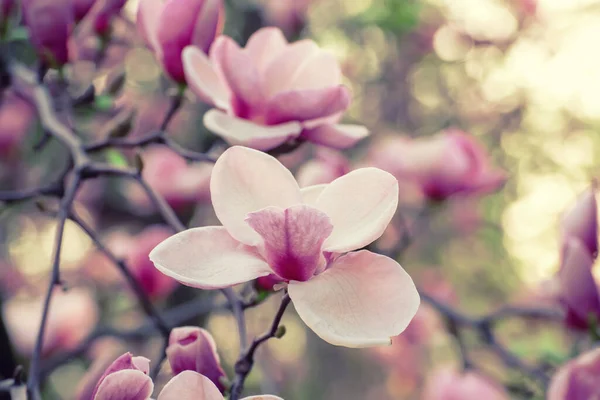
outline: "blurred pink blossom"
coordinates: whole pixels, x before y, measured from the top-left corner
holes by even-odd
[[[572,238],[578,239],[586,248],[591,257],[596,258],[598,251],[598,227],[597,204],[595,195],[596,185],[594,182],[591,187],[581,194],[577,199],[574,205],[566,211],[562,218],[560,225],[560,238],[563,251],[566,244]]]
[[[46,326],[46,331],[42,351],[45,355],[57,350],[67,350],[76,347],[94,328],[99,318],[99,311],[93,295],[85,288],[72,288],[65,292],[58,287],[53,294]],[[11,341],[19,352],[26,355],[32,354],[35,345],[43,308],[44,297],[23,299],[15,296],[3,305],[3,315]]]
[[[19,97],[13,92],[9,90],[4,92],[0,100],[0,156],[7,157],[17,150],[24,137],[32,125],[35,120],[34,112],[29,103]]]
[[[227,377],[221,366],[219,356],[217,352],[216,344],[211,334],[207,331],[201,328],[195,327],[180,327],[172,330],[169,340],[169,345],[166,351],[169,362],[175,375],[187,370],[195,371],[207,377],[218,387],[221,392],[224,392],[226,388],[221,380]]]
[[[409,275],[393,259],[364,250],[342,254],[366,246],[381,235],[395,212],[398,199],[397,179],[385,172],[374,168],[356,170],[328,184],[300,189],[292,174],[272,156],[244,147],[234,146],[225,151],[215,164],[211,181],[212,202],[217,216],[224,226],[193,228],[174,235],[159,245],[149,255],[159,270],[186,285],[206,289],[224,288],[273,273],[286,281],[289,294],[298,314],[311,329],[329,343],[351,347],[363,347],[390,343],[390,337],[400,334],[407,326],[418,308],[419,296]]]
[[[183,158],[166,147],[158,146],[146,149],[142,155],[144,163],[142,174],[147,183],[175,209],[181,209],[196,203],[210,200],[210,193],[209,186],[213,165],[208,163],[189,164]],[[153,204],[144,191],[136,184],[132,183],[127,189],[127,196],[133,204],[145,210],[152,210]]]
[[[289,35],[294,35],[298,34],[305,24],[309,7],[313,0],[263,0],[259,2],[262,5],[265,18],[269,25],[273,25],[280,28]]]
[[[298,183],[302,187],[329,183],[338,178],[350,172],[350,163],[342,154],[325,148],[318,148],[314,157],[301,166],[297,174]]]
[[[600,386],[597,379],[600,375],[600,347],[580,355],[575,359],[570,361],[564,365],[555,373],[550,384],[548,392],[547,400],[588,400],[600,398]]]
[[[435,200],[443,200],[453,195],[458,194],[468,195],[492,192],[499,189],[505,181],[505,173],[493,167],[484,148],[471,136],[457,129],[449,129],[437,135],[425,138],[412,139],[405,137],[399,137],[390,138],[374,146],[370,154],[370,163],[393,174],[400,180],[411,180],[418,184],[426,196]]]
[[[39,57],[52,67],[60,67],[69,61],[69,54],[68,45],[69,39],[74,23],[74,12],[71,0],[22,0],[22,8],[23,16],[29,32],[31,41],[36,49]]]
[[[126,353],[115,360],[105,371],[98,381],[90,399],[99,400],[148,400],[153,391],[154,385],[151,378],[148,376],[149,368],[149,360],[143,357],[133,357],[130,353]]]
[[[278,28],[262,28],[250,37],[244,49],[240,48],[230,37],[220,36],[211,48],[209,57],[199,48],[192,46],[185,48],[182,54],[186,79],[191,88],[200,99],[216,107],[205,114],[204,123],[207,128],[232,144],[240,144],[262,150],[272,149],[291,139],[300,138],[334,148],[348,148],[369,134],[363,126],[337,124],[351,103],[350,89],[342,85],[342,76],[339,64],[333,55],[320,49],[313,41],[305,40],[289,44]]]
[[[154,52],[167,73],[175,80],[183,83],[185,79],[181,57],[182,51],[186,46],[191,45],[207,54],[216,36],[222,32],[224,20],[224,6],[221,0],[141,0],[138,11],[137,22],[138,29],[148,45]]]
[[[510,396],[501,385],[473,371],[459,372],[447,367],[446,369],[440,369],[431,374],[427,380],[423,391],[422,400],[493,400],[509,400]]]

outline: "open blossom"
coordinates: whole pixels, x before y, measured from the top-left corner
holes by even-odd
[[[148,376],[150,361],[143,357],[134,357],[129,353],[125,353],[114,361],[105,371],[99,380],[90,399],[97,400],[149,400],[154,388],[153,380]],[[158,396],[157,400],[224,400],[223,395],[210,379],[194,371],[184,371],[171,379],[164,387]],[[247,397],[241,400],[283,400],[277,396],[264,395]]]
[[[212,170],[212,165],[208,163],[197,163],[189,166],[186,160],[166,147],[157,146],[148,148],[143,154],[144,166],[142,173],[143,177],[151,188],[164,197],[171,207],[178,209],[195,204],[200,201],[206,201],[210,199],[209,183]],[[127,189],[128,198],[136,205],[146,210],[152,208],[153,204],[143,189],[136,184],[130,184]]]
[[[505,180],[505,173],[491,166],[485,149],[471,136],[456,129],[450,129],[432,137],[413,139],[402,137],[390,138],[374,148],[371,155],[371,164],[391,172],[399,179],[412,180],[420,186],[424,194],[431,199],[442,200],[456,194],[472,194],[492,192],[500,188]]]
[[[600,376],[600,347],[582,354],[575,359],[570,361],[564,365],[555,373],[550,384],[548,392],[547,400],[588,400],[600,398],[600,386],[598,383],[598,376]]]
[[[71,33],[74,21],[74,11],[70,0],[22,0],[22,7],[24,19],[30,34],[31,41],[36,49],[39,57],[45,61],[49,66],[56,67],[60,67],[69,61],[68,41]]]
[[[423,391],[422,400],[489,400],[509,400],[510,396],[499,384],[475,372],[469,371],[463,373],[450,369],[441,369],[434,373],[428,378]]]
[[[141,0],[139,7],[137,18],[138,29],[148,45],[152,49],[165,70],[173,79],[179,82],[185,81],[181,57],[182,51],[187,45],[192,45],[207,54],[216,37],[222,31],[224,20],[224,8],[222,0]]]
[[[209,378],[219,389],[222,393],[226,389],[222,382],[226,375],[221,366],[219,356],[217,352],[216,344],[211,334],[207,331],[201,328],[195,327],[180,327],[172,330],[169,339],[169,345],[166,351],[168,360],[175,375],[187,370],[194,371],[199,373]]]
[[[173,236],[159,245],[150,253],[150,257],[159,270],[186,285],[206,289],[224,288],[272,274],[286,282],[290,297],[299,315],[310,328],[331,344],[358,347],[390,343],[390,338],[402,332],[415,314],[419,304],[419,296],[412,280],[397,262],[387,257],[366,251],[347,252],[366,246],[382,234],[395,212],[398,200],[398,185],[396,179],[386,172],[373,168],[358,169],[326,185],[311,186],[301,190],[291,173],[273,157],[252,149],[236,146],[225,151],[215,164],[211,181],[212,202],[217,216],[223,225],[189,229]]]
[[[44,355],[57,350],[71,349],[77,346],[94,328],[99,318],[98,308],[94,298],[88,290],[81,288],[73,288],[65,292],[58,287],[53,294],[46,325],[46,331],[42,351]],[[3,316],[11,341],[19,352],[23,354],[31,354],[35,346],[45,298],[41,298],[27,299],[14,298],[5,303],[3,307]]]
[[[278,28],[262,28],[250,37],[245,48],[240,48],[230,37],[220,36],[211,47],[209,57],[199,48],[192,46],[186,47],[183,52],[183,63],[187,83],[199,98],[216,107],[205,114],[204,123],[207,128],[232,144],[240,144],[262,150],[271,149],[293,138],[299,138],[335,148],[348,148],[369,134],[363,126],[337,124],[342,115],[350,105],[351,99],[350,90],[341,84],[342,76],[340,67],[333,55],[320,49],[313,41],[305,40],[289,44]]]
[[[595,258],[598,252],[598,227],[597,204],[595,195],[596,185],[594,182],[592,186],[580,195],[573,206],[563,215],[560,225],[560,232],[562,247],[572,238],[578,239],[584,245],[591,256]]]
[[[338,178],[350,172],[350,163],[343,155],[338,152],[324,148],[318,148],[314,158],[308,161],[299,168],[297,175],[298,182],[301,187],[329,183]]]

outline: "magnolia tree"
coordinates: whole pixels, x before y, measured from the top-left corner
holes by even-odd
[[[305,329],[301,324],[283,325],[284,315],[294,314],[327,345],[347,347],[378,362],[398,386],[417,387],[422,399],[507,399],[516,397],[580,400],[600,397],[600,355],[593,345],[599,339],[600,295],[591,270],[598,252],[595,183],[583,194],[560,222],[560,268],[541,299],[510,303],[478,317],[459,310],[456,290],[435,271],[404,270],[398,262],[413,243],[423,239],[422,228],[441,210],[501,190],[508,175],[493,162],[485,146],[471,134],[453,127],[420,138],[374,132],[346,117],[353,97],[340,59],[308,38],[288,40],[306,35],[308,1],[264,1],[249,5],[214,0],[89,0],[1,0],[0,4],[1,52],[0,143],[4,246],[1,250],[0,399],[56,398],[146,400],[280,399],[277,387],[270,383],[284,368],[273,354],[275,369],[256,363],[269,340],[280,339],[283,346],[297,346],[285,331]],[[510,318],[542,325],[564,324],[567,334],[579,338],[571,356],[553,364],[518,356],[500,336],[497,325]],[[459,362],[425,366],[420,353],[441,330],[449,333]],[[220,331],[211,331],[210,317],[230,314],[240,349],[230,362],[221,364]],[[247,313],[262,312],[262,335],[247,330]],[[25,251],[12,251],[30,235],[37,237]],[[492,363],[474,356],[482,351],[493,357]],[[246,381],[257,368],[262,373],[248,386]],[[327,355],[309,362],[328,363]]]

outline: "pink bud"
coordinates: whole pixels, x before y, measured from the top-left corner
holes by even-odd
[[[600,376],[600,347],[583,354],[567,363],[560,368],[553,377],[548,392],[547,400],[588,400],[600,398],[600,385],[598,385],[598,376]]]
[[[600,319],[600,298],[597,284],[592,274],[593,259],[587,248],[581,241],[574,238],[570,238],[564,247],[562,264],[558,274],[559,290],[559,297],[567,312],[566,319],[567,326],[577,329],[587,329],[590,315],[594,315]]]
[[[126,353],[115,360],[105,371],[98,382],[91,398],[98,400],[147,400],[152,393],[154,385],[150,377],[147,375],[149,371],[149,360],[143,357],[133,357],[130,353]]]
[[[140,0],[137,21],[138,29],[161,63],[168,74],[175,80],[179,82],[185,82],[185,78],[181,58],[182,51],[187,45],[192,45],[207,53],[214,40],[222,31],[224,19],[224,6],[221,0]]]
[[[42,352],[47,354],[57,350],[71,349],[77,346],[94,328],[99,318],[97,305],[90,292],[82,288],[73,288],[65,292],[58,287],[53,294],[50,306]],[[13,298],[4,304],[3,313],[6,325],[12,342],[21,354],[32,354],[35,345],[43,308],[44,296],[32,299]]]
[[[299,170],[297,174],[299,186],[303,187],[321,184],[330,183],[334,180],[350,172],[350,166],[348,161],[342,154],[326,148],[318,148],[314,158],[305,163]]]
[[[394,174],[399,180],[408,179],[418,184],[425,195],[433,200],[443,200],[455,194],[461,194],[465,195],[492,192],[499,189],[505,181],[505,174],[490,165],[489,157],[484,148],[471,136],[461,131],[454,129],[449,129],[437,135],[425,138],[413,139],[402,137],[392,138],[376,147],[371,154],[371,163]]]
[[[427,379],[423,393],[422,400],[452,400],[456,399],[467,400],[509,400],[510,398],[505,389],[495,382],[475,372],[469,371],[463,373],[450,369],[442,369],[435,372]]]
[[[131,272],[146,293],[152,297],[162,297],[166,296],[172,292],[178,284],[175,280],[159,272],[154,266],[148,256],[151,250],[164,240],[173,234],[172,230],[163,226],[155,225],[147,228],[136,236],[131,243],[131,246],[127,252],[126,260]]]
[[[221,366],[214,339],[208,331],[197,327],[180,327],[172,330],[169,340],[169,345],[167,349],[167,356],[172,369],[175,375],[187,370],[195,371],[207,377],[224,393],[225,387],[221,381],[226,375]]]
[[[563,215],[560,226],[560,230],[561,240],[563,248],[568,241],[572,238],[580,240],[585,246],[592,257],[596,257],[598,250],[598,227],[597,204],[595,194],[596,185],[594,182],[591,187],[580,195],[574,205]]]
[[[37,51],[39,57],[52,67],[60,67],[69,61],[68,41],[71,33],[74,20],[74,11],[70,0],[23,0],[22,5],[24,18],[30,34],[31,40]]]

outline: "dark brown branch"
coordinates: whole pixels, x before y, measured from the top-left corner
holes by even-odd
[[[261,344],[274,337],[276,337],[284,313],[291,300],[287,292],[283,297],[279,308],[276,314],[269,330],[264,334],[254,339],[249,348],[241,354],[235,365],[235,371],[236,375],[232,386],[230,400],[238,400],[243,390],[244,383],[254,364],[254,360],[255,352]]]

